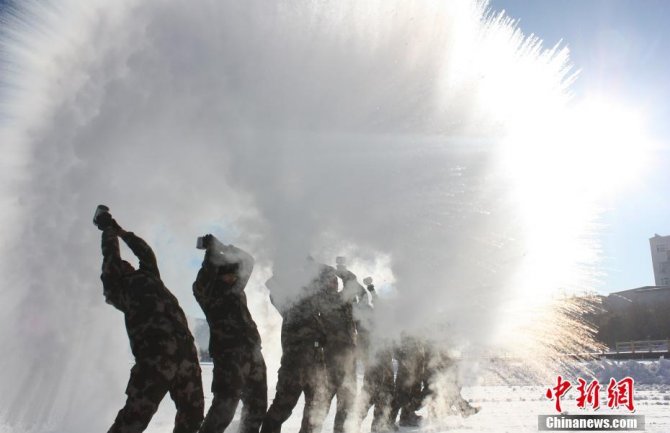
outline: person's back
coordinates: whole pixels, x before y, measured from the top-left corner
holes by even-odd
[[[213,361],[213,379],[211,389],[214,396],[211,406],[200,429],[200,433],[219,433],[224,431],[232,420],[239,401],[243,402],[241,433],[257,433],[263,420],[267,406],[267,391],[266,368],[261,349],[261,340],[255,323],[249,311],[244,290],[252,272],[254,261],[250,255],[237,247],[222,244],[212,235],[202,236],[203,248],[207,250],[204,261],[193,285],[193,293],[204,312],[210,329],[209,353]]]
[[[124,407],[119,413],[109,432],[140,432],[145,429],[165,394],[169,392],[177,407],[174,432],[195,433],[203,419],[204,399],[202,390],[201,373],[193,338],[188,328],[186,318],[176,298],[164,285],[161,279],[154,253],[144,241],[132,233],[124,230],[107,213],[97,214],[94,223],[103,231],[101,244],[103,256],[102,278],[105,301],[123,312],[128,335],[135,362],[126,391],[128,398]],[[139,270],[120,258],[118,237],[122,238],[139,260]]]
[[[183,311],[172,294],[163,284],[159,278],[144,270],[139,269],[125,274],[114,283],[117,287],[108,291],[115,294],[108,297],[109,303],[124,313],[125,322],[132,352],[135,357],[141,356],[145,353],[156,353],[157,348],[176,338],[193,339],[185,321],[185,317]],[[131,242],[135,235],[128,232],[123,236]]]
[[[356,344],[356,330],[353,315],[352,304],[344,300],[340,292],[334,291],[325,291],[320,294],[318,302],[320,315],[326,331],[326,346],[334,348],[353,348]]]
[[[261,345],[260,335],[248,307],[245,293],[235,294],[224,291],[211,302],[206,301],[201,298],[196,297],[206,317],[210,330],[210,339],[209,350],[210,354],[236,348],[252,348]]]
[[[402,332],[399,345],[395,349],[394,356],[397,362],[397,371],[395,383],[395,390],[390,417],[391,422],[395,422],[396,416],[400,413],[399,425],[405,427],[415,427],[421,424],[422,417],[416,413],[421,403],[417,396],[421,395],[423,388],[423,381],[426,362],[426,347],[423,341],[419,337]]]
[[[295,276],[299,273],[294,273],[291,277],[274,275],[265,284],[270,291],[270,300],[282,317],[281,338],[282,350],[300,350],[306,347],[314,347],[315,343],[322,345],[326,337],[326,332],[323,321],[319,313],[319,287],[318,283],[320,276],[318,269],[314,263],[308,261],[303,275],[311,276],[311,281],[299,290],[297,294],[287,299],[272,292],[279,292],[286,291],[284,286],[288,284],[294,284],[301,279]]]
[[[250,277],[254,262],[253,258],[247,253],[231,245],[221,247],[230,253],[231,259],[215,259],[211,257],[217,252],[208,251],[193,285],[193,293],[204,313],[210,329],[210,354],[232,349],[244,348],[249,349],[261,345],[260,334],[248,308],[246,296],[244,290]]]
[[[329,401],[337,395],[337,407],[334,424],[334,433],[340,433],[344,431],[346,421],[353,408],[356,392],[355,362],[356,331],[353,313],[353,307],[361,288],[364,293],[364,288],[357,283],[355,275],[345,267],[342,258],[338,258],[338,269],[322,264],[318,290],[318,305],[320,316],[326,332],[326,338],[324,346],[324,357],[329,376]],[[338,291],[338,277],[343,281],[343,290]]]
[[[147,353],[152,354],[167,341],[171,341],[178,337],[193,342],[185,315],[176,298],[165,286],[161,279],[153,251],[144,241],[133,233],[118,229],[103,230],[102,246],[104,255],[106,250],[118,250],[117,236],[123,240],[140,260],[139,269],[135,269],[127,262],[121,260],[119,255],[112,252],[107,254],[114,258],[106,261],[101,278],[103,285],[106,302],[123,312],[132,352],[135,357]]]
[[[326,335],[322,321],[319,318],[314,295],[306,293],[303,298],[298,300],[282,313],[281,343],[283,350],[299,350],[305,347],[313,347],[315,343],[322,343]]]
[[[325,330],[318,311],[317,294],[319,274],[314,277],[313,271],[319,269],[308,259],[304,275],[310,275],[312,280],[299,291],[297,299],[287,299],[283,296],[278,300],[277,292],[287,293],[285,285],[295,283],[297,279],[274,276],[265,284],[271,292],[271,300],[283,318],[281,333],[282,355],[274,399],[264,419],[261,433],[279,433],[282,425],[290,416],[301,394],[305,393],[305,405],[300,433],[308,433],[319,430],[327,412],[326,399],[327,390],[325,384],[327,380],[322,348],[325,337]]]
[[[363,386],[361,390],[361,401],[359,406],[358,421],[359,427],[370,408],[374,405],[373,418],[371,428],[372,433],[384,432],[397,430],[394,423],[390,420],[395,383],[394,382],[393,357],[392,348],[379,329],[375,328],[376,316],[379,312],[380,302],[370,276],[363,280],[374,304],[364,303],[358,303],[357,315],[358,347],[364,362]]]

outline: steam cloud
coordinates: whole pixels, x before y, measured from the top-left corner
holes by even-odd
[[[519,188],[524,180],[514,168],[521,162],[547,171],[533,180],[541,185],[555,174],[543,155],[547,128],[556,128],[567,100],[565,88],[570,79],[566,50],[542,50],[539,40],[525,38],[507,17],[487,13],[485,3],[465,1],[268,1],[262,0],[189,2],[148,0],[116,2],[64,2],[58,6],[28,3],[4,16],[2,39],[3,81],[1,146],[3,152],[1,249],[4,286],[0,295],[0,346],[5,349],[0,361],[0,419],[6,426],[78,433],[105,429],[120,406],[127,373],[126,342],[121,315],[103,303],[99,278],[99,234],[89,221],[98,202],[108,204],[120,224],[146,238],[156,251],[164,280],[188,312],[198,311],[190,290],[199,257],[194,238],[209,231],[254,253],[258,264],[248,290],[252,311],[264,331],[264,348],[276,347],[277,319],[262,284],[274,263],[301,261],[308,253],[331,265],[336,255],[345,253],[360,278],[371,274],[389,301],[383,316],[389,332],[443,323],[444,337],[461,350],[486,346],[497,328],[511,317],[506,307],[535,294],[540,299],[551,289],[581,284],[588,269],[570,267],[584,257],[566,257],[560,264],[548,253],[558,245],[534,247],[528,221],[542,225],[542,212],[529,213]],[[588,253],[593,248],[583,240],[593,213],[587,213],[556,242],[579,241]],[[522,272],[532,258],[533,265],[558,266],[559,272],[542,280],[527,280]],[[525,141],[533,144],[535,160],[522,160],[512,137],[527,123]],[[564,191],[543,212],[572,204],[570,191]]]

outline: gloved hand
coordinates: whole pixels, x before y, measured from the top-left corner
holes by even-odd
[[[93,222],[100,230],[104,230],[109,227],[113,227],[121,235],[124,231],[116,222],[112,217],[108,207],[104,205],[98,205],[94,215]]]
[[[203,245],[208,251],[213,245],[213,240],[216,238],[211,234],[207,234],[203,236]]]
[[[204,264],[209,264],[219,266],[224,265],[229,263],[229,259],[226,254],[228,247],[217,239],[214,235],[210,234],[202,236],[202,246],[206,250]]]
[[[100,230],[104,230],[114,224],[116,224],[111,215],[109,212],[102,212],[95,218],[94,223],[98,228]]]
[[[214,235],[210,234],[206,234],[198,238],[198,244],[197,248],[204,249],[209,251],[214,250],[221,250],[225,249],[225,245],[220,242]]]

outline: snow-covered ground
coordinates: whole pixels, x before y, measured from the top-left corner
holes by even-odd
[[[545,386],[471,386],[463,388],[463,396],[473,404],[482,408],[479,414],[465,419],[459,416],[452,416],[437,420],[426,420],[425,425],[420,428],[402,428],[401,432],[482,432],[500,433],[509,432],[538,432],[538,415],[555,414],[554,403],[545,397],[545,391],[552,383]],[[670,432],[670,384],[666,381],[654,384],[636,384],[634,396],[636,403],[635,415],[645,415],[646,432]],[[615,372],[618,380],[618,374],[633,371],[664,371],[668,360],[650,362],[630,361],[619,362],[605,361],[609,372]],[[146,432],[153,433],[171,432],[175,408],[167,396]],[[562,400],[562,409],[569,414],[593,414],[597,412],[576,408],[576,393],[573,387]],[[292,416],[284,425],[283,431],[291,433],[299,430],[303,404],[301,399]],[[211,382],[212,364],[203,364],[203,379],[206,390],[206,409],[211,402],[211,395],[207,390]],[[610,410],[603,402],[596,414],[630,414],[625,410]],[[332,432],[334,404],[323,429],[324,433]],[[367,416],[361,432],[369,432],[370,428],[371,416]],[[239,420],[239,409],[229,431],[236,432]],[[269,390],[269,399],[273,397],[274,389]],[[123,404],[123,396],[119,396],[119,405]],[[270,375],[275,373],[269,370]]]

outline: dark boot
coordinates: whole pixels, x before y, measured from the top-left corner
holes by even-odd
[[[407,410],[403,409],[400,414],[399,425],[402,427],[416,427],[420,426],[422,420],[421,416],[412,411]]]

